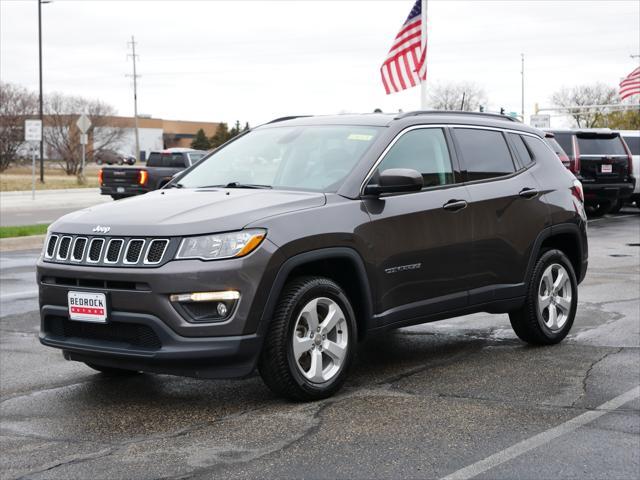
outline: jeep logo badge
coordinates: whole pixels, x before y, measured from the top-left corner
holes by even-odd
[[[105,234],[109,232],[111,227],[98,225],[94,227],[92,231],[98,233],[103,233]]]

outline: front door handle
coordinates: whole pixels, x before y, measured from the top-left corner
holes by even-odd
[[[463,209],[467,207],[467,202],[463,200],[451,200],[447,202],[447,203],[443,205],[443,209],[450,211],[458,211]]]
[[[524,188],[519,192],[519,196],[524,197],[522,198],[530,199],[535,197],[539,194],[538,190],[531,188]]]

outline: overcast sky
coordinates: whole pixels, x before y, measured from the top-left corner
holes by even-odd
[[[57,0],[43,6],[44,91],[57,91],[101,99],[115,106],[120,115],[133,115],[131,72],[131,61],[127,59],[127,41],[135,34],[139,56],[139,113],[170,119],[261,123],[278,116],[310,113],[369,112],[378,107],[386,111],[410,110],[419,108],[419,88],[385,96],[378,70],[393,39],[413,5],[413,0],[373,1],[87,1]],[[520,52],[526,55],[525,111],[530,114],[535,102],[546,106],[552,93],[560,87],[599,81],[614,86],[639,63],[629,55],[640,53],[640,3],[636,1],[429,1],[428,84],[465,80],[476,82],[487,91],[490,108],[520,111]],[[37,0],[1,0],[0,5],[0,79],[38,90],[37,33]]]

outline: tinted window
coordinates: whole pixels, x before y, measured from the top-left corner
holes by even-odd
[[[469,182],[470,181],[492,178],[507,175],[514,172],[515,168],[508,148],[505,140],[501,132],[486,130],[456,128],[454,132],[467,168]]]
[[[151,153],[147,161],[147,166],[150,166],[157,167],[161,166],[161,161],[162,155],[158,152],[155,152]]]
[[[566,154],[564,150],[556,140],[555,138],[551,137],[547,137],[546,136],[545,141],[552,149],[558,156],[565,156],[566,158]]]
[[[640,155],[640,137],[633,137],[625,136],[624,139],[632,154],[633,155]]]
[[[163,165],[168,167],[175,168],[184,168],[186,165],[185,158],[182,153],[173,153],[166,156],[166,158],[163,154]]]
[[[378,168],[378,172],[395,168],[413,169],[422,174],[425,187],[444,185],[453,183],[453,175],[449,153],[444,134],[442,129],[418,129],[412,130],[402,135],[389,151]]]
[[[510,138],[522,165],[525,167],[532,163],[533,159],[528,149],[523,140],[521,135],[515,134],[509,134]]]
[[[558,158],[545,142],[542,140],[534,137],[524,136],[523,138],[529,150],[532,154],[534,160],[541,160],[545,158],[545,157],[550,159],[555,162],[557,162]]]
[[[557,141],[565,152],[569,155],[573,155],[572,140],[574,134],[568,133],[554,133],[556,141]]]
[[[590,136],[578,135],[578,146],[580,151],[580,155],[626,155],[626,152],[619,136],[605,135]]]

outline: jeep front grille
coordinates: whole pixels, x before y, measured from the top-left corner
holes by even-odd
[[[173,258],[180,242],[179,238],[120,237],[102,236],[69,235],[57,233],[51,233],[45,243],[46,247],[44,257],[45,262],[93,266],[124,267],[158,267]]]

